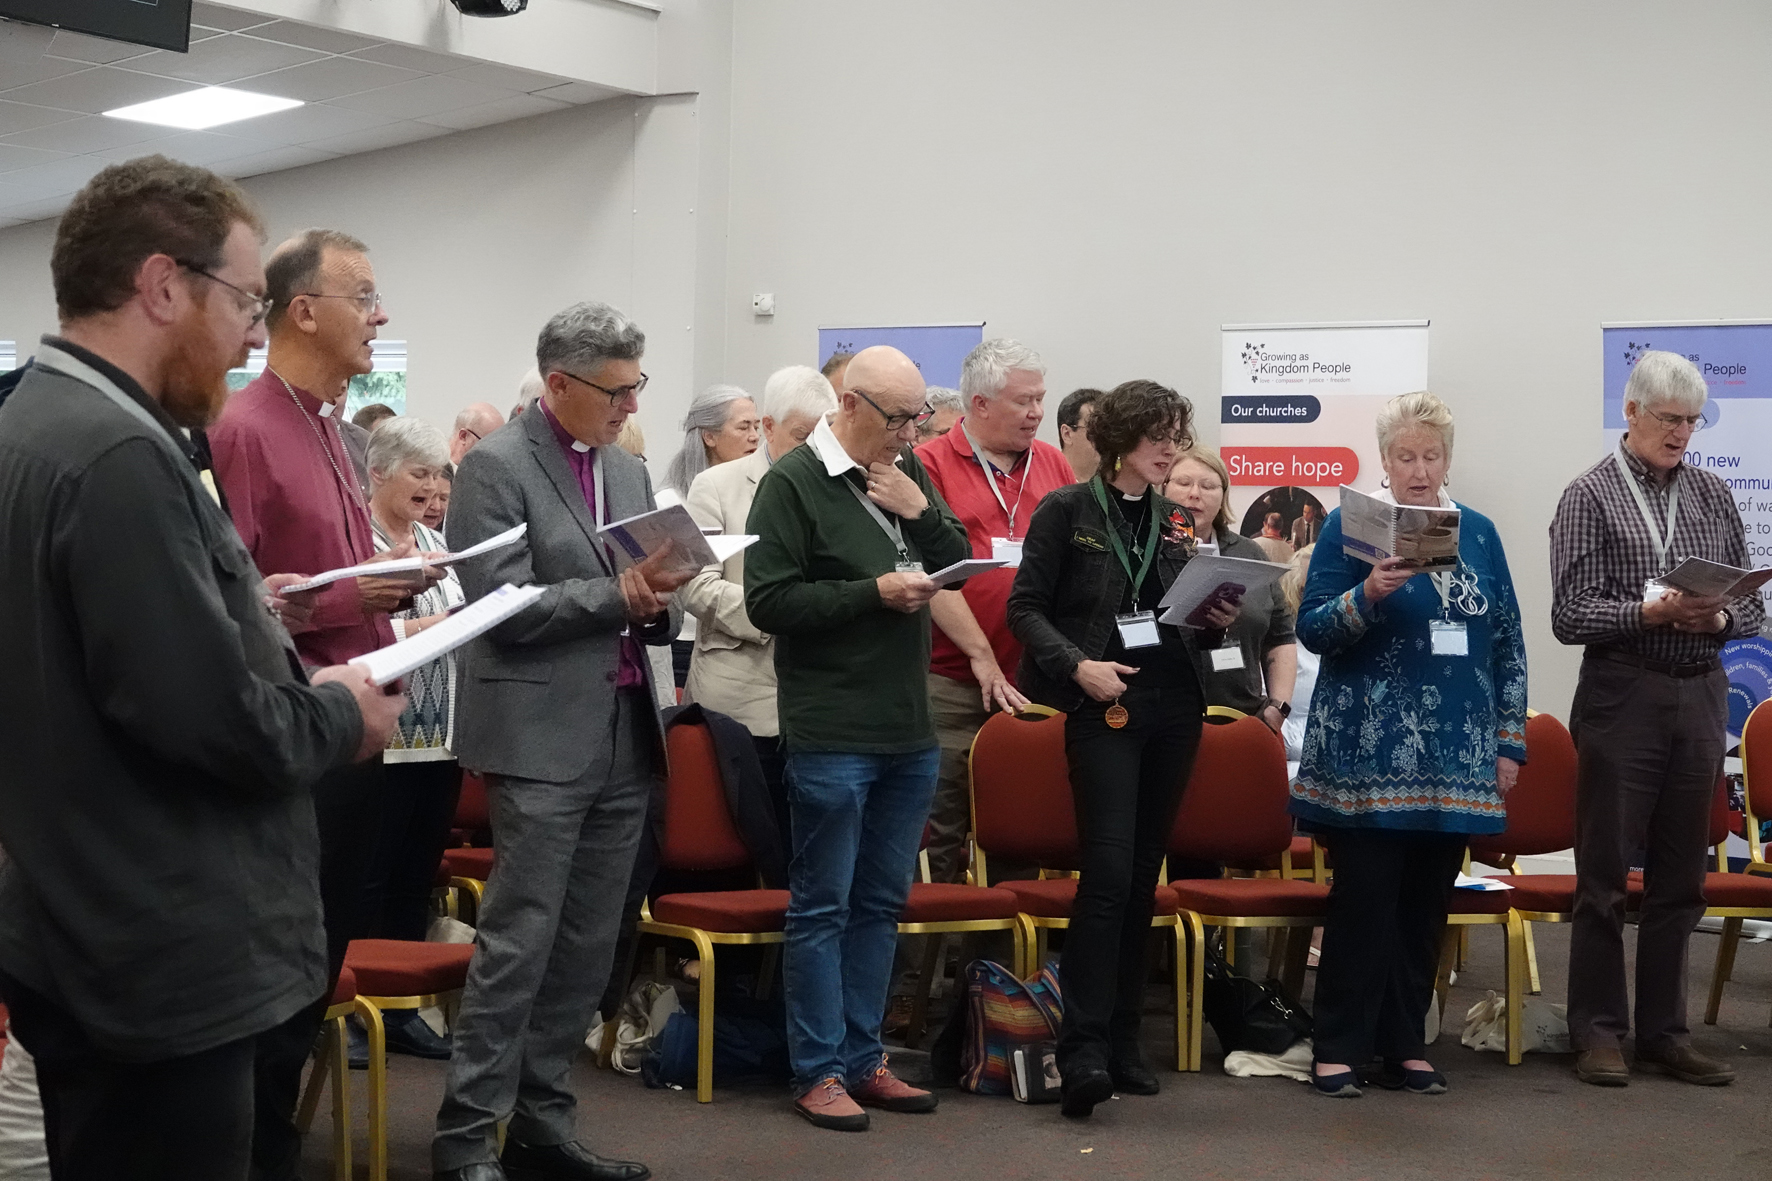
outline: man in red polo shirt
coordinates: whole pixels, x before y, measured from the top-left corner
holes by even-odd
[[[968,579],[962,590],[938,592],[931,605],[935,625],[929,682],[930,702],[943,757],[931,815],[928,851],[932,877],[937,882],[959,880],[965,867],[965,843],[970,821],[967,762],[972,739],[994,709],[1014,710],[1027,702],[1013,684],[1022,649],[1006,624],[1006,605],[1029,519],[1045,493],[1073,482],[1073,472],[1061,451],[1034,438],[1043,417],[1045,363],[1036,352],[1015,340],[1001,338],[983,341],[964,359],[959,387],[966,414],[950,431],[915,450],[938,490],[965,525],[975,558],[1009,558],[1010,566]]]

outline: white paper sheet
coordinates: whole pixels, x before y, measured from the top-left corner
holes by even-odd
[[[1160,622],[1178,626],[1198,626],[1187,622],[1189,616],[1209,597],[1221,588],[1242,587],[1241,596],[1277,580],[1289,568],[1284,564],[1218,555],[1197,555],[1189,560],[1162,600]]]
[[[497,590],[459,610],[447,619],[409,638],[361,656],[350,662],[365,667],[375,685],[385,685],[463,645],[528,605],[544,593],[544,588],[535,586],[518,587],[506,584]]]
[[[1455,880],[1455,887],[1463,889],[1485,892],[1512,890],[1514,886],[1499,878],[1491,877],[1476,877],[1459,872]]]
[[[945,587],[994,569],[1001,568],[1011,563],[1004,559],[994,558],[990,559],[965,559],[928,575],[938,586]]]
[[[403,573],[417,574],[426,567],[447,567],[516,542],[526,535],[528,523],[523,523],[466,549],[428,560],[421,556],[365,563],[326,572],[315,576],[304,582],[284,588],[282,594],[298,593],[316,589],[347,578],[364,577],[383,577]],[[422,577],[414,577],[414,583],[422,581]]]

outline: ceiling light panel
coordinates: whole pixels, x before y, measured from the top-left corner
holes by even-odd
[[[102,112],[108,117],[190,130],[203,130],[301,106],[302,101],[226,87],[210,86],[163,98]]]

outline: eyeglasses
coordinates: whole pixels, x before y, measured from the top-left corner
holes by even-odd
[[[935,414],[935,409],[926,403],[919,412],[911,413],[889,414],[861,389],[851,387],[848,392],[855,394],[881,414],[889,431],[896,432],[913,423],[920,426],[931,420]]]
[[[1700,429],[1708,426],[1708,418],[1702,413],[1691,415],[1681,415],[1650,411],[1650,415],[1670,431],[1677,429],[1682,425]]]
[[[252,311],[251,326],[256,326],[265,319],[272,305],[270,299],[245,290],[221,278],[207,270],[189,261],[174,259],[176,265],[192,273],[216,283],[233,291],[247,302],[241,305],[241,310]]]
[[[483,441],[483,436],[469,428],[463,427],[462,430],[466,433],[471,435],[477,441]]]
[[[614,403],[619,403],[630,395],[638,395],[645,388],[650,378],[642,372],[639,381],[628,385],[620,386],[612,389],[603,387],[564,370],[557,370],[564,376],[609,396]]]
[[[325,298],[342,299],[354,302],[365,316],[371,315],[382,306],[382,297],[378,291],[352,295],[346,295],[305,292],[297,293],[310,298]]]

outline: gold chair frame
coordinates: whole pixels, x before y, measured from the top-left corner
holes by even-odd
[[[328,1035],[316,1056],[297,1111],[296,1128],[304,1135],[311,1126],[317,1111],[320,1092],[326,1080],[330,1079],[332,1089],[333,1147],[334,1151],[333,1174],[335,1181],[351,1181],[353,1174],[348,1057],[349,1036],[346,1025],[347,1018],[357,1010],[353,999],[333,1005],[324,1013],[323,1025]]]
[[[417,1010],[432,1007],[452,1007],[462,994],[460,988],[439,993],[404,996],[356,996],[354,1010],[365,1025],[368,1043],[368,1089],[369,1181],[386,1181],[388,1164],[386,1034],[381,1015],[382,1011]]]
[[[779,931],[739,933],[709,931],[693,927],[657,921],[651,918],[649,903],[644,903],[636,932],[679,939],[690,942],[696,949],[700,970],[697,983],[698,999],[698,1030],[696,1098],[699,1103],[711,1103],[713,1098],[713,1043],[715,1014],[716,946],[736,946],[784,943],[784,933]]]

